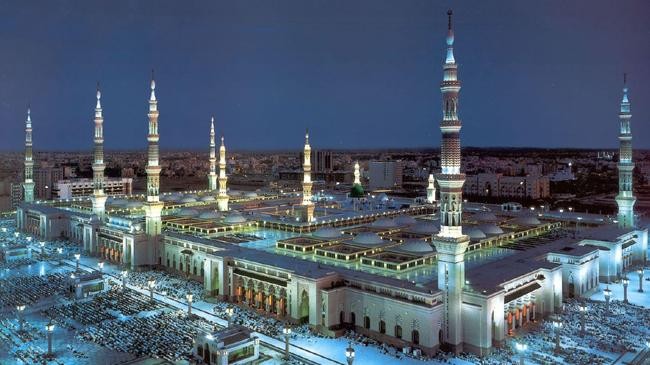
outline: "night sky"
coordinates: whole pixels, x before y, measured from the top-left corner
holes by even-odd
[[[22,150],[26,104],[31,103],[35,150],[91,150],[96,81],[102,84],[106,149],[145,149],[150,72],[155,67],[160,114],[161,149],[207,149],[210,115],[215,115],[217,134],[225,133],[229,149],[301,149],[305,127],[311,130],[312,148],[438,147],[440,143],[441,95],[439,89],[445,52],[446,10],[453,6],[456,39],[455,52],[462,84],[460,108],[463,146],[616,147],[623,72],[628,72],[635,148],[650,148],[650,1],[453,1],[309,1],[165,1],[155,0],[123,1],[1,1],[0,11],[0,150]]]

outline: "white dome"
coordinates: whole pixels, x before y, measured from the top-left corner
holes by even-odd
[[[181,203],[189,203],[196,202],[196,199],[192,197],[185,197],[180,200]]]
[[[128,208],[140,208],[142,205],[142,203],[137,201],[133,201],[126,203],[125,207]]]
[[[521,225],[525,225],[532,226],[541,224],[541,223],[537,217],[531,215],[527,215],[525,216],[520,216],[513,220],[514,223]]]
[[[427,234],[434,234],[439,232],[439,227],[437,224],[430,222],[422,222],[415,225],[412,229],[408,230],[414,233]]]
[[[183,210],[182,208],[178,214],[179,216],[188,217],[193,217],[199,215],[199,213],[196,209],[188,208],[184,208]]]
[[[422,240],[416,239],[411,239],[402,244],[398,248],[403,251],[415,253],[428,253],[434,251],[433,247],[428,243]]]
[[[242,223],[246,222],[246,218],[240,213],[236,211],[230,213],[224,220],[225,223],[231,224],[235,224]]]
[[[217,219],[221,217],[222,216],[218,213],[214,211],[204,211],[199,214],[199,218],[206,219]]]
[[[483,222],[496,222],[498,219],[494,213],[482,211],[477,213],[473,215],[473,217],[476,221]]]
[[[409,226],[413,225],[417,223],[417,220],[411,216],[406,215],[402,215],[395,218],[394,219],[395,223],[401,226]]]
[[[209,201],[215,201],[215,198],[213,196],[209,195],[204,195],[199,198],[199,200],[204,202]]]
[[[463,228],[463,233],[468,236],[472,239],[476,239],[476,240],[485,238],[487,237],[485,233],[478,228],[474,227],[470,227],[466,228]]]
[[[379,194],[376,198],[378,200],[382,202],[385,202],[389,200],[388,196],[384,193]]]
[[[493,235],[503,234],[505,232],[499,227],[493,223],[486,223],[478,226],[478,228],[486,234]]]
[[[239,191],[230,191],[229,194],[231,196],[240,196],[243,194]]]
[[[255,192],[247,192],[243,195],[247,198],[254,198],[258,197],[258,194]]]
[[[172,195],[162,195],[160,198],[161,201],[171,201],[176,200],[174,199],[177,198]]]
[[[375,233],[373,232],[362,232],[356,235],[352,242],[354,243],[366,245],[377,245],[385,242]]]
[[[334,228],[328,227],[324,227],[315,231],[313,234],[314,237],[321,238],[329,239],[338,238],[342,236],[342,232],[339,230]]]
[[[382,218],[375,221],[371,224],[372,227],[387,228],[392,228],[397,227],[397,223],[392,219],[388,218]]]

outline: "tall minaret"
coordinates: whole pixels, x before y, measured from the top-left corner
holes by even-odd
[[[229,198],[227,192],[227,187],[226,164],[226,150],[224,141],[224,137],[222,135],[221,140],[219,166],[219,190],[217,199],[218,211],[227,211]]]
[[[460,141],[459,134],[461,127],[461,122],[458,118],[458,95],[460,88],[460,83],[457,78],[457,66],[453,55],[454,33],[452,27],[452,11],[448,10],[447,54],[444,66],[444,76],[441,86],[441,90],[443,98],[443,117],[440,127],[442,133],[441,160],[442,172],[436,176],[440,187],[440,233],[434,237],[433,242],[437,250],[438,270],[438,288],[444,292],[444,312],[442,328],[444,341],[456,352],[462,351],[463,343],[461,315],[462,293],[465,282],[464,263],[464,253],[469,243],[469,237],[462,234],[461,220],[462,208],[462,189],[466,176],[460,171],[461,159]]]
[[[628,98],[628,89],[626,83],[626,75],[624,75],[624,80],[623,97],[620,106],[619,118],[620,122],[620,129],[619,140],[620,144],[618,170],[619,172],[619,194],[615,197],[618,207],[618,218],[619,226],[625,228],[630,228],[635,226],[634,211],[634,206],[636,199],[633,193],[633,172],[634,168],[632,148],[631,116],[630,102]]]
[[[435,202],[435,195],[436,191],[435,186],[435,182],[434,175],[430,174],[428,179],[427,194],[427,201],[430,205],[431,204]]]
[[[217,189],[216,161],[216,150],[214,124],[214,117],[211,118],[210,139],[210,146],[209,157],[210,169],[208,177],[208,190],[213,191]]]
[[[152,71],[151,92],[149,103],[149,111],[148,115],[149,123],[149,132],[147,137],[148,143],[148,163],[146,168],[147,178],[147,200],[144,205],[146,224],[146,233],[151,237],[158,236],[161,232],[161,212],[163,207],[163,203],[159,201],[160,180],[159,149],[158,143],[159,139],[158,128],[158,118],[159,114],[155,92],[155,82]]]
[[[97,215],[100,219],[103,219],[105,210],[105,205],[107,197],[104,193],[104,174],[105,166],[104,162],[103,131],[103,119],[101,103],[101,94],[98,82],[96,96],[97,101],[96,104],[94,122],[94,161],[92,165],[93,175],[93,195],[91,199],[92,202],[93,214]]]
[[[25,124],[25,157],[24,166],[25,166],[23,187],[24,191],[24,202],[33,202],[34,198],[34,188],[35,184],[33,178],[33,169],[34,163],[33,159],[32,142],[32,131],[31,114],[31,110],[28,106],[27,114],[27,118]]]
[[[353,185],[361,185],[360,176],[360,166],[358,162],[359,161],[356,161],[354,167],[354,180]]]
[[[307,129],[305,137],[303,168],[303,193],[302,204],[300,204],[304,206],[304,212],[305,214],[303,218],[305,221],[310,222],[313,220],[314,206],[311,200],[312,196],[311,164],[311,148],[309,142],[309,134]]]

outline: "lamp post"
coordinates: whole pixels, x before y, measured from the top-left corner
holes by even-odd
[[[128,272],[127,270],[123,270],[121,273],[122,281],[122,289],[123,291],[126,290],[126,282],[128,274]]]
[[[98,262],[99,272],[102,273],[103,273],[104,262]]]
[[[231,306],[230,306],[226,308],[226,311],[228,323],[228,327],[231,327],[232,325],[232,319],[234,315],[234,308]]]
[[[47,334],[48,347],[48,351],[47,355],[52,357],[52,336],[54,329],[54,325],[50,320],[46,325],[45,327]]]
[[[561,352],[560,341],[560,331],[562,327],[562,322],[561,318],[557,315],[553,318],[553,325],[555,333],[555,347],[554,351],[555,353],[559,353]]]
[[[287,322],[284,327],[283,329],[283,333],[285,337],[285,360],[289,361],[289,341],[291,332],[292,332]]]
[[[345,355],[347,362],[348,365],[352,365],[355,357],[355,351],[353,347],[352,346],[352,342],[349,342],[349,346],[347,347],[345,351]]]
[[[611,291],[607,286],[603,291],[606,303],[606,312],[609,313],[609,305],[612,293]]]
[[[527,349],[527,344],[526,344],[518,342],[514,344],[517,350],[520,354],[520,365],[524,365],[525,353],[525,352]]]
[[[18,305],[16,308],[18,312],[19,330],[21,332],[23,332],[24,328],[24,322],[23,313],[26,307],[27,306],[20,304],[22,305]]]
[[[81,255],[78,253],[74,254],[74,255],[76,262],[76,271],[79,271],[80,259]]]
[[[45,254],[44,251],[45,242],[44,241],[40,241],[39,244],[41,248],[41,259],[44,259]]]
[[[148,280],[148,286],[150,290],[150,300],[153,301],[154,299],[154,294],[155,280],[152,278]]]
[[[586,315],[587,307],[585,303],[583,302],[584,303],[580,303],[578,308],[580,312],[581,330],[581,336],[584,336],[585,332],[585,324],[586,318],[585,320]]]
[[[63,253],[63,248],[59,247],[57,248],[57,252],[59,260],[59,265],[62,265]]]
[[[624,291],[624,303],[628,303],[627,288],[628,290],[629,279],[626,277],[628,276],[624,276],[621,281],[623,285]]]
[[[186,297],[188,304],[188,316],[192,315],[191,314],[192,307],[193,295],[190,293],[189,292],[186,296]]]
[[[637,274],[639,275],[639,292],[643,292],[643,284],[644,272],[643,268],[641,268],[637,270]]]

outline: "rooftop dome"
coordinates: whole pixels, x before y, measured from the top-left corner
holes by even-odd
[[[324,227],[315,231],[313,234],[314,237],[321,238],[329,239],[338,238],[342,236],[342,232],[339,230],[334,228],[328,227]]]
[[[194,217],[198,215],[199,215],[199,213],[196,209],[188,208],[183,208],[185,209],[181,209],[178,214],[179,216],[188,217]]]
[[[476,213],[473,217],[476,221],[483,222],[495,222],[498,220],[495,214],[491,212],[487,211],[483,211]]]
[[[412,253],[429,253],[434,252],[433,247],[428,243],[422,240],[416,239],[407,240],[407,241],[398,247],[400,250]]]
[[[224,223],[233,224],[237,224],[246,222],[246,218],[239,212],[237,211],[233,211],[224,219]]]
[[[126,203],[125,207],[128,208],[140,208],[142,205],[142,203],[138,201],[133,201]]]
[[[525,225],[532,226],[541,224],[541,223],[537,217],[530,215],[524,215],[526,216],[521,216],[514,219],[513,223],[521,225]]]
[[[209,201],[215,201],[215,200],[214,196],[210,195],[205,195],[201,197],[200,196],[199,200],[204,202]]]
[[[210,210],[208,211],[204,211],[199,214],[199,218],[206,219],[217,219],[221,217],[221,215],[214,211]]]
[[[171,201],[176,200],[174,199],[178,197],[176,197],[172,195],[162,195],[160,198],[161,201]]]
[[[395,218],[394,219],[395,223],[402,226],[409,226],[417,224],[417,220],[411,216],[406,215],[402,215]]]
[[[232,196],[240,196],[243,194],[239,191],[229,191],[229,195]]]
[[[117,206],[125,206],[128,202],[127,200],[119,199],[114,199],[110,204]]]
[[[385,242],[375,233],[373,232],[362,232],[358,234],[357,234],[353,240],[351,241],[354,243],[366,245],[377,245]]]
[[[382,193],[377,196],[376,197],[377,200],[383,202],[385,202],[389,200],[388,196],[384,193]]]
[[[189,203],[196,202],[196,198],[190,197],[185,197],[180,200],[181,203]]]
[[[411,229],[409,230],[415,233],[426,234],[434,234],[439,232],[439,226],[432,222],[421,222],[416,225]]]
[[[392,228],[397,227],[397,223],[392,219],[388,218],[382,218],[372,222],[371,226],[373,227],[386,228]]]
[[[350,193],[350,197],[355,198],[361,198],[365,196],[364,190],[362,186],[359,184],[354,184],[351,189]]]
[[[486,234],[493,235],[503,234],[504,232],[500,227],[493,223],[486,223],[478,226],[478,228]]]
[[[466,228],[463,228],[463,233],[468,236],[472,239],[479,240],[487,237],[485,233],[478,228],[476,227],[470,227]]]
[[[243,195],[247,198],[257,198],[258,196],[259,195],[255,192],[247,192]]]

